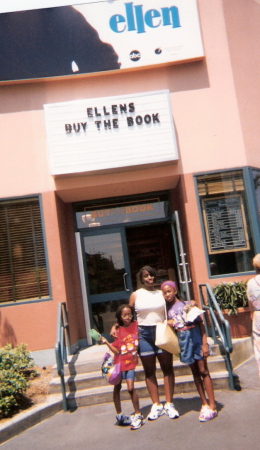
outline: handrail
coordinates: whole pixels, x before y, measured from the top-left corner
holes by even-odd
[[[208,317],[210,325],[208,325],[208,321],[204,317],[204,323],[207,336],[209,336],[213,338],[215,344],[221,345],[223,356],[225,360],[228,373],[230,387],[233,391],[235,388],[233,372],[230,356],[233,350],[232,342],[230,334],[230,327],[229,322],[225,320],[222,312],[218,304],[211,288],[208,284],[199,284],[200,297],[203,310],[208,311]],[[206,289],[206,299],[203,291]],[[218,344],[220,340],[221,344]]]
[[[71,348],[70,343],[69,330],[68,317],[66,307],[66,302],[58,303],[57,331],[56,338],[55,351],[57,367],[57,372],[61,379],[61,387],[63,403],[63,410],[66,411],[68,410],[67,403],[65,383],[64,376],[64,364],[68,363],[67,355],[71,355]]]

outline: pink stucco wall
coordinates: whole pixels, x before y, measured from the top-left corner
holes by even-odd
[[[247,165],[259,167],[260,156],[259,155],[259,143],[260,133],[259,129],[260,113],[260,91],[259,87],[260,81],[260,61],[259,54],[260,32],[259,24],[260,6],[259,0],[237,0],[235,9],[229,0],[223,2],[223,9],[225,16],[226,30],[235,87],[241,127],[246,151],[246,157]]]

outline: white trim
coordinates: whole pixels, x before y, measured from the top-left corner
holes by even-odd
[[[2,0],[0,6],[0,13],[4,13],[9,12],[31,10],[47,8],[64,6],[84,4],[93,3],[107,2],[112,0],[78,0],[74,1],[68,0],[37,0],[37,2],[34,0]]]
[[[76,244],[78,260],[80,278],[82,297],[83,303],[84,317],[86,332],[86,337],[88,345],[92,345],[92,340],[88,333],[88,332],[91,328],[89,312],[88,300],[86,288],[86,283],[84,267],[83,263],[82,250],[81,242],[80,237],[80,233],[76,231],[75,236]]]

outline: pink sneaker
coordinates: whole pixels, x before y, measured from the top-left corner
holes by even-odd
[[[202,407],[200,412],[199,419],[202,422],[206,422],[211,420],[215,418],[218,414],[216,410],[212,410],[208,405],[206,405]]]

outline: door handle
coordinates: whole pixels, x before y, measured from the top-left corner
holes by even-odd
[[[179,280],[181,284],[185,284],[186,282],[190,283],[192,281],[191,278],[190,274],[189,265],[188,263],[179,263],[177,267],[178,268]]]
[[[126,275],[127,277],[128,273],[124,273],[123,275],[124,287],[127,292],[131,291],[130,290],[130,289],[127,288],[126,279]]]

